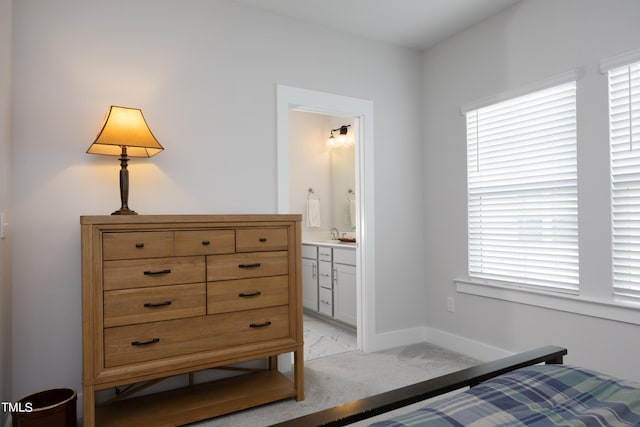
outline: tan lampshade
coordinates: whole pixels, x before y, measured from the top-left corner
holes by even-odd
[[[157,154],[164,149],[156,139],[148,127],[141,110],[134,108],[111,106],[107,114],[102,128],[94,141],[87,151],[87,153],[96,154],[120,156],[122,152],[122,147],[127,147],[126,154],[131,157],[151,157]]]

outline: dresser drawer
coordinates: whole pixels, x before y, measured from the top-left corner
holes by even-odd
[[[235,234],[234,230],[195,230],[191,231],[175,231],[175,256],[201,255],[206,255],[230,253],[235,253]]]
[[[287,305],[289,296],[288,291],[288,276],[275,276],[271,277],[225,281],[211,282],[207,284],[207,313],[212,314],[283,305]]]
[[[288,251],[277,251],[275,252],[265,252],[243,253],[236,254],[211,256],[207,257],[207,280],[212,281],[236,279],[269,276],[284,275],[288,274]]]
[[[165,232],[122,232],[104,233],[103,238],[103,260],[150,258],[173,256],[174,242],[174,233],[170,231]]]
[[[126,289],[177,284],[205,282],[205,257],[200,256],[180,257],[149,259],[107,261],[103,262],[104,290]]]
[[[261,342],[290,336],[288,312],[288,305],[254,310],[221,314],[104,329],[104,359],[105,367],[112,367],[211,350]]]
[[[236,231],[236,252],[243,252],[266,251],[285,250],[288,248],[288,233],[286,228],[257,228],[255,229],[240,229]]]
[[[206,285],[203,283],[193,284],[164,286],[144,288],[105,291],[104,296],[104,326],[109,327],[198,316],[206,315]]]

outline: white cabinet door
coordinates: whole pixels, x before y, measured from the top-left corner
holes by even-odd
[[[303,305],[304,307],[317,312],[319,308],[318,305],[318,274],[317,261],[312,259],[302,258],[302,277],[303,299]]]
[[[356,267],[352,265],[334,264],[334,282],[335,286],[334,291],[334,318],[357,327],[357,308],[356,285]]]

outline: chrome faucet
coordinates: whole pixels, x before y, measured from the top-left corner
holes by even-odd
[[[339,231],[336,227],[333,227],[330,231],[332,238],[332,239],[336,240],[339,239],[340,232]]]

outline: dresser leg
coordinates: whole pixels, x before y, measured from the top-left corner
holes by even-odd
[[[294,382],[296,393],[296,401],[304,401],[304,357],[303,346],[299,346],[297,351],[294,352]]]
[[[269,369],[270,371],[274,371],[278,370],[278,355],[274,355],[276,356],[269,356]]]
[[[84,386],[83,389],[83,427],[95,427],[95,395],[93,387]]]

